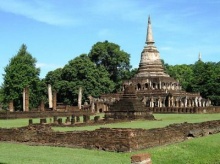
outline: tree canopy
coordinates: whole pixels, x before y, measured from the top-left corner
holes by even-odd
[[[119,45],[106,41],[104,42],[98,42],[92,46],[92,48],[89,53],[89,58],[98,66],[104,66],[110,75],[110,79],[116,84],[116,89],[120,88],[121,83],[124,78],[125,78],[124,75],[125,75],[127,71],[129,71],[131,67],[130,64],[130,55],[122,50],[121,50]]]
[[[114,83],[110,80],[109,75],[109,73],[105,70],[106,69],[102,66],[97,67],[89,58],[85,53],[74,59],[69,61],[68,64],[67,63],[61,71],[61,69],[53,71],[54,72],[49,72],[46,77],[46,81],[49,82],[52,80],[56,90],[57,90],[58,94],[58,101],[65,102],[63,103],[71,105],[75,105],[77,104],[78,94],[79,88],[82,87],[83,91],[83,101],[87,100],[89,95],[96,97],[100,96],[100,94],[109,93],[113,91],[114,87]]]
[[[213,62],[208,62],[198,61],[191,65],[184,65],[186,64],[180,65],[176,65],[172,66],[170,65],[166,65],[167,70],[168,74],[169,74],[176,79],[179,80],[184,89],[189,92],[199,92],[203,98],[206,98],[211,100],[213,105],[220,105],[220,62],[217,63]]]
[[[119,45],[107,41],[103,42],[98,42],[93,45],[88,55],[87,54],[83,54],[71,60],[62,68],[57,68],[56,70],[48,72],[44,80],[39,79],[40,68],[36,68],[36,59],[27,51],[27,47],[23,44],[16,55],[10,59],[9,63],[5,68],[5,74],[3,74],[4,81],[2,86],[0,88],[0,104],[2,101],[5,105],[13,99],[15,109],[20,110],[22,109],[22,92],[25,87],[28,87],[30,92],[30,108],[37,107],[41,99],[46,101],[47,89],[47,84],[51,84],[54,91],[58,93],[57,98],[59,103],[60,102],[71,105],[76,105],[77,103],[79,87],[83,87],[83,101],[87,100],[89,95],[95,97],[99,97],[101,94],[115,92],[120,88],[123,80],[128,80],[136,74],[137,69],[131,69],[130,62],[130,55],[122,50],[121,50]],[[217,63],[213,62],[202,62],[201,60],[189,65],[183,64],[174,66],[167,64],[162,61],[166,72],[176,79],[179,80],[185,91],[192,92],[201,92],[202,97],[210,99],[213,103],[213,105],[220,105],[220,62]]]
[[[21,110],[22,108],[22,92],[25,87],[29,87],[30,107],[32,108],[37,106],[39,98],[39,93],[38,95],[40,81],[39,77],[40,69],[36,67],[36,59],[32,57],[32,55],[28,52],[27,51],[27,46],[23,44],[16,55],[10,59],[9,63],[5,68],[5,74],[3,74],[4,81],[2,89],[3,95],[3,100],[6,104],[7,103],[11,100],[15,101],[14,102],[14,106],[16,110]]]

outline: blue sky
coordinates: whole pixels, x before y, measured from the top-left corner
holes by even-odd
[[[104,0],[7,0],[0,0],[0,85],[3,81],[4,68],[9,62],[10,58],[17,54],[20,47],[23,43],[27,45],[29,51],[37,60],[37,67],[41,67],[41,78],[45,77],[47,72],[63,66],[70,60],[83,53],[89,53],[91,48],[96,42],[108,40],[109,42],[113,42],[121,46],[121,49],[130,54],[131,64],[135,69],[139,66],[140,55],[145,43],[147,23],[148,16],[151,15],[151,19],[155,44],[159,51],[162,59],[169,64],[191,64],[198,60],[198,55],[201,51],[203,61],[209,61],[216,62],[220,61],[220,0],[193,0],[189,1],[183,0]]]

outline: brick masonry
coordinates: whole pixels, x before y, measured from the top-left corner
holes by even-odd
[[[6,111],[8,112],[0,112],[0,119],[8,119],[25,118],[38,118],[55,117],[53,116],[61,117],[65,117],[70,116],[74,114],[76,116],[91,115],[91,112],[87,111],[68,111],[64,112],[54,111],[43,111],[45,112],[37,111],[21,112],[22,111],[18,112],[12,112]]]
[[[56,132],[52,130],[50,126],[45,124],[37,125],[32,125],[24,127],[7,129],[5,128],[0,128],[0,141],[9,141],[25,143],[37,145],[64,146],[69,147],[93,149],[98,149],[107,151],[126,152],[143,149],[151,147],[170,144],[187,140],[188,137],[196,137],[205,136],[211,134],[220,133],[220,119],[215,121],[211,121],[199,123],[191,123],[173,124],[163,128],[159,128],[146,130],[147,129],[111,128],[103,128],[97,129],[93,131],[82,131],[60,132]]]

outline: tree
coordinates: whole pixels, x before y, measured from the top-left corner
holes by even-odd
[[[220,75],[220,63],[209,62],[205,63],[201,61],[199,61],[195,63],[193,67],[194,77],[195,77],[193,81],[192,82],[192,87],[193,91],[198,92],[200,92],[203,97],[205,98],[209,98],[213,103],[213,105],[220,105]]]
[[[22,92],[25,87],[28,87],[29,89],[30,108],[37,107],[39,103],[39,86],[41,81],[40,81],[39,77],[40,69],[36,67],[36,59],[32,57],[32,55],[28,52],[27,51],[27,46],[23,44],[16,55],[10,59],[9,64],[4,68],[5,74],[2,75],[4,80],[3,85],[3,100],[5,104],[12,100],[13,100],[15,109],[17,110],[21,110],[22,108]]]
[[[58,92],[56,93],[61,93],[62,89],[61,91],[62,87],[65,87],[65,83],[62,79],[61,74],[62,76],[62,68],[58,68],[53,71],[48,72],[44,79],[46,84],[48,85],[49,83],[52,87],[52,90]],[[61,95],[62,94],[57,94],[57,101],[60,102],[64,99]]]
[[[102,66],[97,67],[89,58],[85,53],[74,59],[69,61],[68,64],[65,65],[60,74],[60,70],[56,70],[53,72],[48,73],[47,77],[46,75],[46,80],[49,81],[48,79],[53,79],[53,85],[55,85],[58,92],[59,101],[63,102],[66,104],[72,105],[76,105],[77,103],[79,87],[82,87],[83,91],[83,101],[87,100],[89,95],[93,96],[94,97],[99,97],[101,94],[106,93],[111,93],[114,88],[114,83],[110,80],[109,75],[109,73],[105,70],[106,69]]]
[[[183,89],[187,91],[191,91],[191,85],[193,78],[194,74],[193,73],[192,67],[193,66],[184,64],[180,65],[174,65],[174,66],[166,64],[166,70],[168,74],[172,77],[177,80],[179,80],[180,84],[182,85]]]
[[[104,42],[98,42],[94,45],[90,51],[89,55],[88,55],[91,60],[92,61],[98,66],[104,66],[107,71],[108,71],[110,75],[110,79],[116,84],[116,89],[117,89],[121,86],[122,80],[124,80],[125,76],[124,78],[125,72],[129,71],[131,67],[130,64],[130,55],[122,50],[120,50],[120,46],[114,43],[113,43],[106,41]]]
[[[45,82],[48,84],[50,84],[54,87],[52,88],[57,91],[58,89],[59,91],[60,86],[59,82],[62,81],[61,75],[62,73],[62,68],[57,68],[56,70],[48,72],[45,78]]]

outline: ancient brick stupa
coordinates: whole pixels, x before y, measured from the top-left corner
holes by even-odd
[[[163,65],[161,61],[159,52],[154,45],[153,33],[152,30],[150,16],[148,19],[148,26],[147,31],[146,44],[141,54],[141,58],[137,74],[133,78],[129,80],[124,82],[124,86],[129,85],[134,85],[137,92],[138,97],[141,97],[145,99],[144,102],[147,107],[186,107],[202,107],[209,106],[209,101],[201,97],[199,93],[190,93],[183,91],[180,83],[176,80],[169,76],[165,71]]]
[[[143,119],[154,120],[154,117],[151,112],[150,113],[141,101],[142,100],[138,98],[136,92],[135,87],[131,85],[126,87],[122,96],[120,100],[119,101],[115,101],[109,108],[109,111],[105,112],[105,117],[106,119],[110,118],[117,119]]]
[[[103,95],[101,98],[105,101],[112,101],[109,99],[121,99],[121,98],[126,87],[132,85],[135,89],[138,97],[142,99],[145,106],[149,108],[155,108],[155,107],[159,108],[163,107],[170,108],[170,107],[175,108],[184,108],[203,107],[210,106],[210,101],[201,97],[199,93],[190,93],[183,90],[180,83],[176,80],[168,75],[165,71],[161,60],[159,52],[154,44],[155,44],[153,37],[153,35],[150,17],[149,16],[148,21],[146,44],[142,52],[138,70],[137,74],[132,78],[126,81],[124,81],[123,86],[122,92],[115,94],[107,95]]]

